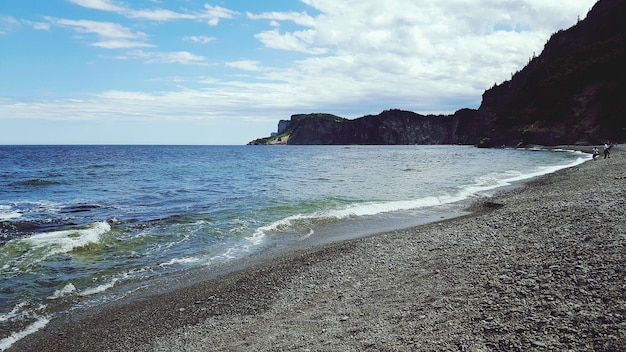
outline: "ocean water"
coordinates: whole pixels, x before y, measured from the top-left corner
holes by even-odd
[[[152,284],[191,270],[212,271],[230,263],[269,251],[307,246],[411,226],[459,213],[465,201],[488,195],[498,188],[584,162],[590,158],[587,154],[558,150],[479,149],[467,146],[90,146],[0,146],[0,350],[5,349],[24,336],[43,327],[56,315],[121,299],[138,289],[149,290]]]

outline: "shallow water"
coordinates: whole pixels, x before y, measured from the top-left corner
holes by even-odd
[[[286,146],[262,147],[240,146],[3,146],[0,151],[0,350],[25,334],[38,329],[57,313],[74,307],[102,304],[168,275],[199,267],[211,270],[231,261],[280,247],[306,246],[411,226],[457,212],[459,202],[488,194],[497,188],[585,161],[590,157],[579,153],[560,151],[481,149],[465,146]]]

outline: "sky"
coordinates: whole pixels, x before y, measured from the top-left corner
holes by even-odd
[[[483,91],[508,79],[541,52],[550,35],[583,19],[596,0],[221,0],[0,0],[0,144],[166,144],[239,145],[274,132],[280,119],[289,119],[292,114],[322,112],[352,119],[390,109],[402,109],[424,114],[448,114],[462,108],[479,108]]]

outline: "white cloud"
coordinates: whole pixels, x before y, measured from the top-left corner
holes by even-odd
[[[37,22],[32,22],[31,24],[34,29],[39,30],[46,30],[46,31],[50,30],[50,25],[49,23]]]
[[[203,20],[212,26],[216,26],[221,19],[230,19],[239,13],[219,6],[212,6],[205,3],[203,11],[189,12],[178,12],[162,8],[150,9],[136,9],[123,5],[116,5],[112,0],[69,0],[75,4],[87,8],[116,13],[122,16],[133,19],[138,19],[163,22],[177,20]]]
[[[236,68],[241,70],[250,71],[261,71],[264,69],[259,65],[262,64],[258,61],[250,60],[239,60],[241,61],[237,61],[226,63],[226,66],[229,67]]]
[[[147,38],[147,34],[140,32],[133,32],[128,28],[116,23],[85,20],[55,19],[50,19],[56,24],[62,26],[69,27],[80,33],[92,33],[104,39],[143,39]]]
[[[312,27],[315,26],[315,19],[304,12],[268,12],[260,14],[254,14],[247,11],[247,17],[254,20],[265,19],[275,21],[290,21],[302,26]]]
[[[142,42],[133,41],[125,40],[103,40],[105,41],[100,41],[92,43],[91,46],[101,47],[107,49],[127,49],[141,47],[154,47],[154,45]]]
[[[163,22],[175,20],[186,19],[197,19],[197,15],[180,13],[164,9],[155,9],[153,10],[125,10],[122,14],[129,18],[156,21]]]
[[[312,54],[323,54],[327,52],[327,49],[320,47],[316,47],[309,45],[312,41],[312,36],[316,33],[310,30],[300,31],[281,34],[279,29],[273,29],[273,30],[262,32],[255,35],[255,37],[263,43],[268,48]]]
[[[196,55],[186,51],[176,51],[178,52],[156,53],[156,58],[151,61],[155,62],[168,63],[191,64],[204,64],[206,59],[202,56]]]
[[[148,52],[140,50],[135,50],[119,56],[118,59],[138,59],[150,64],[155,63],[194,65],[206,65],[206,58],[202,56],[196,55],[186,51],[168,52]]]
[[[5,35],[15,30],[20,26],[20,22],[16,19],[14,17],[8,16],[4,16],[0,17],[0,35]]]
[[[97,94],[98,98],[105,99],[137,100],[146,101],[153,101],[157,98],[153,95],[141,92],[117,91],[113,90],[111,91],[107,91]]]
[[[219,6],[212,6],[208,4],[204,4],[205,11],[200,17],[205,19],[209,25],[214,26],[218,24],[221,19],[230,19],[239,13]]]
[[[93,9],[105,11],[116,12],[124,12],[125,8],[114,4],[108,0],[68,0],[71,2],[83,7]]]
[[[315,17],[292,12],[278,13],[246,14],[250,20],[290,21],[306,28],[283,32],[276,27],[254,35],[266,48],[318,55],[294,62],[287,70],[263,72],[264,78],[307,87],[306,91],[332,91],[329,97],[320,94],[320,101],[337,96],[347,100],[370,101],[375,97],[393,102],[408,108],[431,110],[440,109],[449,111],[466,106],[442,106],[442,101],[461,101],[476,107],[483,91],[493,84],[510,78],[511,73],[522,68],[534,53],[538,54],[551,33],[573,25],[580,13],[585,13],[594,1],[582,0],[567,2],[529,0],[512,2],[456,0],[434,2],[406,0],[367,1],[359,0],[301,0],[319,13]]]
[[[206,44],[210,42],[214,41],[217,39],[215,37],[203,36],[186,36],[182,38],[184,40],[182,41],[196,42],[194,43]]]
[[[54,19],[49,18],[49,21],[57,25],[71,28],[78,33],[87,34],[94,34],[100,39],[90,44],[91,46],[100,47],[106,49],[125,49],[143,47],[154,47],[154,45],[145,42],[148,36],[142,32],[134,32],[128,28],[117,23],[86,20]]]
[[[46,30],[46,31],[50,29],[50,23],[27,21],[29,20],[19,20],[11,16],[0,16],[0,35],[5,35],[11,32],[17,31],[20,27],[25,26],[31,27],[36,30]]]

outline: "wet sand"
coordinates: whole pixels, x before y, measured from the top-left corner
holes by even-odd
[[[470,215],[407,229],[297,251],[187,287],[96,312],[92,315],[52,322],[48,327],[16,343],[9,351],[442,351],[623,351],[626,347],[626,152],[617,147],[608,159],[600,159],[535,179],[523,187],[505,191],[473,204]]]

